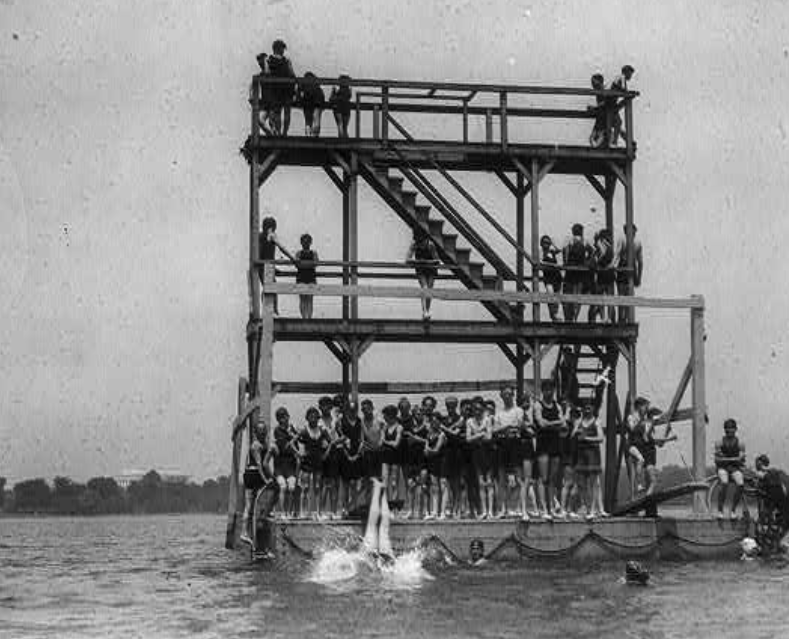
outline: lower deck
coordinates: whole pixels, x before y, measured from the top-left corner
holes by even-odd
[[[653,518],[631,517],[615,517],[588,522],[575,520],[525,521],[518,519],[474,520],[395,520],[391,522],[390,537],[395,552],[400,553],[419,548],[428,554],[435,553],[456,561],[468,561],[471,541],[483,541],[485,558],[492,560],[573,560],[586,561],[644,559],[692,560],[735,558],[740,556],[740,542],[749,532],[749,520],[733,521],[687,515],[683,516]],[[294,553],[313,558],[325,550],[338,547],[353,549],[359,546],[363,532],[364,522],[351,520],[322,522],[307,520],[278,520],[268,519],[259,531],[260,544],[278,555]]]

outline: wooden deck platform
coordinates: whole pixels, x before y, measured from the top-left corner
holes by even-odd
[[[456,560],[468,560],[471,540],[482,540],[486,557],[491,560],[599,561],[604,560],[653,559],[687,560],[736,559],[740,554],[740,541],[748,532],[749,523],[746,519],[734,522],[689,515],[685,517],[663,517],[656,519],[633,517],[612,518],[590,522],[573,520],[548,522],[540,521],[523,522],[515,519],[492,520],[392,521],[391,536],[394,549],[399,553],[418,548],[427,553],[439,553]],[[357,548],[364,530],[360,521],[270,521],[268,527],[268,546],[278,555],[293,553],[304,556],[314,556],[327,549],[335,547]]]

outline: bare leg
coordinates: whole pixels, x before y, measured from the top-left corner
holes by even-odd
[[[372,487],[367,524],[363,541],[363,545],[365,550],[373,553],[378,552],[380,547],[379,530],[379,523],[381,516],[381,511],[382,493],[386,502],[386,499],[383,484],[376,479],[371,479]]]

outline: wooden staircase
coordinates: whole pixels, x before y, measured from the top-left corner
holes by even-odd
[[[489,256],[495,256],[495,252],[484,241],[466,228],[445,231],[445,220],[431,217],[433,206],[417,202],[417,192],[405,189],[405,177],[392,175],[386,170],[379,169],[368,162],[359,160],[359,173],[371,187],[413,231],[420,231],[428,235],[435,246],[439,257],[444,264],[451,267],[454,274],[468,289],[485,290],[502,289],[502,277],[498,274],[486,274],[484,270],[485,262],[472,260],[472,249],[458,246],[459,233],[476,248],[485,252]],[[516,317],[512,308],[508,303],[482,302],[483,306],[499,321],[510,322]],[[508,276],[512,272],[504,264]]]

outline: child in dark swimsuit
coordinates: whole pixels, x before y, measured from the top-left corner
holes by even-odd
[[[416,263],[415,267],[417,278],[422,289],[432,289],[437,275],[438,256],[435,245],[427,234],[421,231],[416,231],[405,261]],[[431,298],[421,298],[423,318],[428,321],[431,317]]]
[[[562,471],[563,477],[560,500],[562,516],[568,516],[573,519],[579,518],[575,510],[574,503],[578,494],[576,479],[576,467],[578,459],[577,436],[581,420],[581,410],[572,404],[568,404],[565,411],[565,425],[560,428],[560,447]]]
[[[486,417],[484,402],[476,399],[473,406],[473,414],[466,422],[466,440],[472,447],[472,455],[473,465],[476,472],[481,490],[482,501],[480,519],[493,518],[493,510],[495,498],[495,490],[492,473],[493,465],[491,460],[492,448],[492,434],[491,421]]]
[[[298,441],[301,459],[300,470],[301,502],[300,510],[303,515],[310,511],[316,519],[320,516],[320,504],[323,463],[330,449],[330,442],[328,434],[319,424],[320,412],[314,407],[310,407],[305,414],[307,424],[301,432]]]
[[[305,123],[305,136],[310,137],[319,137],[322,113],[325,106],[325,95],[315,75],[311,72],[305,72],[303,79],[299,82],[298,93],[298,97],[301,102]]]
[[[315,263],[319,260],[317,251],[312,249],[312,235],[304,233],[300,239],[301,249],[296,252],[297,266],[296,282],[304,284],[316,284],[316,268]],[[312,319],[313,315],[313,295],[299,295],[301,317],[305,319]]]
[[[382,440],[382,450],[381,454],[383,489],[386,496],[397,495],[397,485],[399,477],[399,470],[402,457],[400,450],[403,438],[402,433],[402,427],[397,420],[398,410],[394,405],[388,405],[383,408],[382,413],[385,425]]]
[[[344,138],[348,138],[348,126],[350,118],[352,94],[349,83],[350,77],[344,74],[339,76],[339,85],[332,90],[329,100],[329,104],[332,109],[338,132],[338,137]]]
[[[586,500],[589,505],[587,513],[587,520],[593,519],[595,515],[602,517],[608,516],[603,507],[601,477],[601,457],[600,446],[603,440],[602,430],[591,404],[585,404],[582,410],[582,416],[578,431],[578,457],[577,472],[582,479],[584,485],[583,491],[586,495]]]
[[[537,461],[539,477],[537,487],[542,509],[543,518],[550,521],[553,517],[552,513],[560,461],[559,438],[559,428],[563,426],[564,420],[561,414],[561,409],[554,397],[555,387],[552,381],[545,381],[543,385],[542,399],[535,402],[534,411],[537,430]]]
[[[361,491],[361,479],[363,475],[362,460],[363,442],[362,421],[358,414],[358,405],[354,402],[348,402],[339,426],[340,433],[345,439],[347,443],[343,450],[343,456],[340,466],[340,474],[344,491],[343,517],[348,514],[358,499]]]
[[[404,517],[419,517],[423,509],[422,499],[424,490],[427,485],[427,473],[424,467],[424,453],[427,430],[427,425],[421,408],[417,406],[410,411],[410,420],[404,418],[401,411],[401,422],[405,439],[406,456],[404,466],[407,487],[408,509]]]
[[[436,413],[431,413],[429,425],[426,435],[424,454],[424,463],[425,471],[428,477],[427,485],[429,486],[429,508],[425,519],[432,519],[436,517],[443,520],[447,500],[440,498],[448,493],[448,486],[447,481],[443,474],[443,455],[446,442],[446,437],[441,429],[441,417]]]

